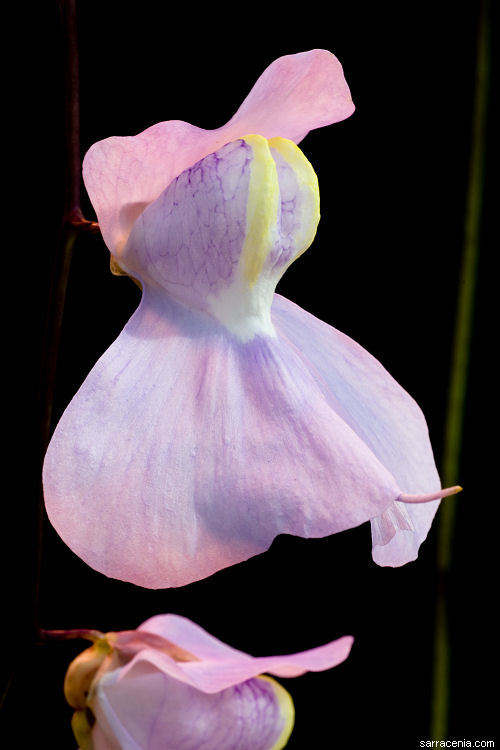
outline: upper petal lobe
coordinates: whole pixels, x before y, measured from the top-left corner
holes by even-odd
[[[136,219],[148,204],[155,200],[171,181],[188,167],[227,143],[250,133],[258,133],[267,138],[278,136],[300,142],[310,130],[342,120],[351,115],[354,108],[341,66],[336,57],[328,51],[319,49],[279,58],[270,65],[258,80],[236,114],[226,125],[214,130],[205,130],[177,120],[159,123],[135,136],[107,138],[93,145],[84,158],[83,175],[86,187],[96,212],[104,240],[113,254],[119,257]]]

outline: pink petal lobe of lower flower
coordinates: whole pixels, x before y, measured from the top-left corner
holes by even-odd
[[[137,633],[140,639],[145,635],[153,635],[167,640],[180,646],[187,651],[195,654],[198,658],[219,661],[226,659],[232,660],[243,653],[216,638],[200,626],[189,619],[179,615],[172,614],[156,615],[143,623],[137,628]]]
[[[118,257],[126,242],[134,222],[148,204],[154,201],[177,175],[223,145],[249,133],[257,133],[269,138],[277,136],[285,137],[298,143],[310,130],[343,120],[352,114],[354,107],[341,65],[335,56],[326,50],[317,49],[283,57],[274,61],[262,74],[237,112],[227,124],[215,130],[205,130],[182,121],[173,120],[156,124],[136,136],[107,138],[94,144],[86,154],[83,165],[83,178],[98,219],[102,234],[110,251]]]
[[[150,619],[138,629],[162,635],[198,657],[198,661],[177,663],[167,655],[151,649],[143,650],[124,668],[123,675],[139,661],[146,661],[165,673],[204,692],[211,693],[220,691],[254,677],[264,672],[283,677],[296,677],[308,671],[322,671],[338,665],[348,657],[354,639],[350,636],[345,636],[327,644],[306,651],[288,655],[264,657],[254,657],[226,645],[186,618],[174,615],[163,615]]]

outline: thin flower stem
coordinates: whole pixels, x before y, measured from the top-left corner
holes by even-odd
[[[103,638],[105,634],[100,631],[91,629],[81,629],[59,630],[50,630],[40,629],[40,636],[44,641],[55,640],[82,639],[90,640],[90,641],[95,642]]]
[[[479,249],[484,177],[486,129],[490,66],[489,9],[489,0],[482,0],[478,20],[475,90],[468,185],[465,210],[464,243],[459,289],[444,441],[442,473],[444,487],[458,482],[463,428],[467,380],[469,363]],[[456,510],[456,498],[449,498],[440,511],[438,534],[437,565],[437,593],[434,644],[434,668],[431,713],[431,739],[444,740],[448,737],[449,718],[451,653],[449,635],[448,594],[448,575],[451,567]]]
[[[40,464],[46,450],[50,436],[57,363],[66,294],[74,245],[80,232],[99,232],[99,225],[95,222],[84,219],[80,206],[81,165],[80,160],[79,76],[77,23],[76,16],[76,0],[58,0],[64,37],[65,91],[65,110],[66,184],[64,213],[52,273],[52,278],[46,322],[41,368],[40,385],[41,408],[40,421]],[[36,554],[35,567],[34,604],[33,614],[35,639],[40,641],[39,610],[44,519],[44,508],[42,490],[40,486],[37,508]]]
[[[58,0],[65,38],[65,62],[66,128],[66,151],[67,159],[65,216],[73,218],[81,218],[80,201],[81,190],[80,185],[80,122],[79,99],[79,70],[78,37],[76,6],[76,0]]]

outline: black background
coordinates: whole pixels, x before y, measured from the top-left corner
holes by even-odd
[[[82,156],[93,142],[111,135],[132,135],[161,120],[182,119],[205,128],[218,127],[231,117],[265,66],[281,55],[323,46],[341,59],[357,110],[349,120],[310,133],[300,146],[318,171],[323,216],[314,245],[287,272],[277,290],[355,339],[376,356],[420,404],[427,418],[438,465],[440,461],[461,254],[471,129],[478,2],[452,3],[329,5],[328,13],[312,3],[293,12],[285,6],[175,7],[166,3],[85,0],[79,6]],[[350,659],[334,670],[282,682],[295,699],[296,723],[289,748],[414,748],[429,734],[435,593],[436,523],[416,562],[397,570],[379,568],[371,561],[369,524],[320,541],[279,536],[269,552],[185,588],[153,592],[104,578],[75,557],[46,523],[41,576],[40,621],[45,628],[93,627],[105,630],[132,628],[155,613],[174,612],[189,617],[223,640],[256,655],[299,651],[350,633],[356,638]],[[61,29],[56,5],[46,4],[38,19],[30,19],[35,43],[22,53],[29,63],[19,85],[26,105],[22,215],[16,227],[23,253],[18,254],[16,279],[21,279],[21,304],[8,321],[19,323],[13,387],[20,383],[21,435],[13,440],[15,491],[7,496],[5,585],[8,607],[5,660],[10,687],[4,704],[5,730],[17,732],[17,741],[6,747],[74,748],[62,687],[65,668],[80,648],[76,642],[31,646],[36,505],[40,464],[37,448],[37,369],[53,258],[64,199],[64,78]],[[495,634],[493,611],[496,531],[491,519],[497,493],[490,489],[493,468],[485,457],[490,398],[484,379],[490,364],[487,348],[490,320],[486,290],[492,248],[490,174],[487,170],[485,209],[460,481],[466,490],[459,496],[450,597],[452,657],[450,738],[494,738],[493,709]],[[77,243],[70,277],[56,385],[54,424],[96,360],[113,341],[137,305],[140,292],[130,281],[109,275],[109,255],[100,236],[85,236]],[[86,218],[95,218],[85,194],[81,201]]]

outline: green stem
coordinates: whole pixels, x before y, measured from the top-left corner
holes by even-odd
[[[458,483],[469,363],[480,237],[484,176],[486,128],[489,81],[490,44],[489,33],[489,0],[482,0],[478,23],[475,90],[468,185],[465,210],[464,243],[458,298],[445,430],[442,472],[443,487]],[[439,519],[437,559],[437,594],[434,645],[434,668],[431,713],[431,739],[444,741],[448,736],[450,693],[450,656],[448,600],[448,580],[452,559],[457,498],[451,497],[442,506]]]

